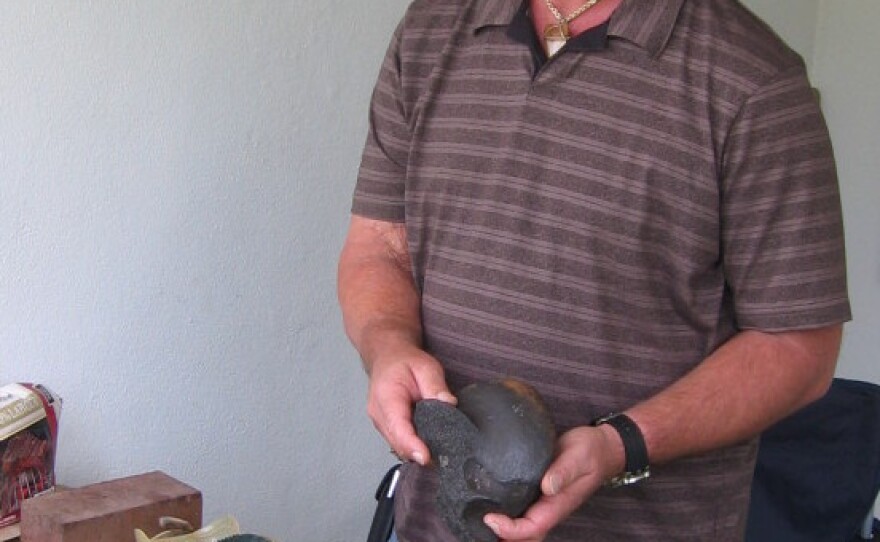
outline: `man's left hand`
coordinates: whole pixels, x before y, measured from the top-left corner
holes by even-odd
[[[622,442],[614,429],[606,425],[595,427],[577,427],[563,434],[558,441],[558,455],[543,477],[541,486],[542,494],[538,501],[530,507],[522,517],[514,519],[498,514],[486,514],[484,521],[502,541],[542,542],[551,530],[575,510],[609,479],[624,469],[624,454]]]

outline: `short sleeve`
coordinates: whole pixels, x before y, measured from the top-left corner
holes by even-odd
[[[400,46],[403,27],[402,23],[395,32],[383,62],[378,79],[372,95],[369,111],[369,128],[353,198],[352,213],[370,218],[399,222],[405,219],[405,181],[410,142],[410,132],[406,118],[406,112],[402,97],[400,70]]]
[[[722,164],[721,183],[722,250],[726,279],[732,295],[739,328],[778,331],[814,328],[850,320],[851,316],[847,292],[843,227],[837,174],[827,127],[802,65],[798,65],[779,74],[756,91],[744,105],[728,136]]]

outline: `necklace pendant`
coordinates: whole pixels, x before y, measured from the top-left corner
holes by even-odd
[[[568,27],[568,23],[564,21],[560,21],[559,23],[546,25],[544,31],[544,36],[545,46],[548,57],[553,57],[565,44],[570,37],[570,32]]]

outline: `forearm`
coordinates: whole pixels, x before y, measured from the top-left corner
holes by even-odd
[[[421,346],[421,333],[419,299],[412,277],[403,226],[353,217],[351,227],[339,261],[338,278],[338,295],[347,335],[364,361],[365,369],[369,372],[378,352],[393,345]]]
[[[448,389],[440,363],[421,349],[422,337],[419,296],[412,277],[404,225],[353,216],[339,264],[338,275],[338,294],[346,332],[360,354],[370,379],[367,411],[375,426],[398,455],[425,465],[431,457],[428,448],[417,436],[411,422],[412,405],[419,400],[434,399],[454,403],[455,398]]]
[[[820,397],[826,392],[834,373],[841,337],[841,325],[816,330],[784,333],[741,332],[713,353],[693,371],[659,394],[626,412],[640,426],[646,441],[651,462],[658,463],[723,447],[751,438],[782,418]]]

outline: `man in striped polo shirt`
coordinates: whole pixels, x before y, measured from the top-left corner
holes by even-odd
[[[379,431],[399,455],[414,460],[405,467],[396,502],[397,534],[403,542],[449,542],[455,539],[434,511],[435,480],[428,451],[411,426],[412,403],[425,397],[454,402],[454,392],[470,382],[513,376],[536,386],[550,407],[560,434],[557,457],[542,482],[542,497],[518,520],[490,514],[484,521],[505,541],[741,541],[759,431],[825,393],[834,372],[843,322],[850,319],[838,188],[830,141],[800,58],[736,0],[415,0],[395,32],[370,104],[370,127],[354,197],[350,230],[340,261],[339,292],[346,328],[370,375],[368,411]],[[652,476],[614,489],[604,484],[626,472],[632,482],[649,461]],[[595,427],[589,422],[612,411],[626,415]]]

